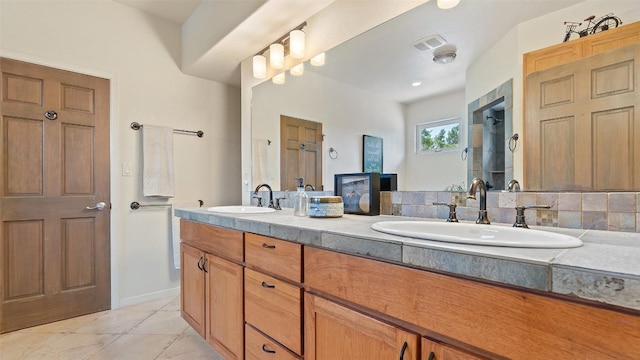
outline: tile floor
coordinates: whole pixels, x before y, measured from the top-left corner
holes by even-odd
[[[176,297],[157,300],[114,310],[96,313],[0,335],[0,360],[39,359],[81,360],[86,359],[96,360],[129,359],[141,360],[150,359],[187,359],[191,360],[204,359],[225,360],[210,347],[180,316],[180,298]]]

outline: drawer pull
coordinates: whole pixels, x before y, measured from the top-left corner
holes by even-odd
[[[208,273],[208,271],[206,267],[208,263],[208,258],[205,257],[203,262],[202,269],[205,273]]]
[[[275,352],[277,351],[273,350],[268,349],[266,344],[263,344],[262,346],[262,350],[267,353],[277,353]]]
[[[277,247],[274,245],[269,245],[265,243],[263,243],[262,246],[263,248],[270,249],[274,249]]]
[[[199,270],[203,271],[204,270],[202,266],[201,265],[202,260],[203,262],[203,257],[201,256],[198,261],[197,264],[197,268],[198,266]]]
[[[404,358],[405,352],[408,346],[408,343],[405,341],[401,350],[399,358],[401,360],[405,359]]]
[[[432,352],[430,352],[428,359],[429,360],[434,360],[435,358],[435,354],[432,350]]]
[[[262,287],[265,288],[275,288],[275,285],[271,285],[263,281],[262,283]]]

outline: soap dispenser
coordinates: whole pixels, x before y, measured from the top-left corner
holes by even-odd
[[[308,216],[308,197],[304,189],[304,180],[301,176],[301,178],[294,178],[298,180],[297,191],[294,197],[294,215],[299,216]]]

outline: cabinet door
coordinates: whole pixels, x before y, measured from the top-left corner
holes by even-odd
[[[305,360],[364,359],[391,359],[418,360],[418,335],[410,333],[401,329],[322,298],[305,293]]]
[[[422,356],[421,360],[479,360],[483,358],[480,358],[470,354],[447,345],[442,344],[423,338],[422,341]]]
[[[204,273],[201,268],[201,265],[204,261],[204,252],[183,243],[181,243],[181,285],[180,289],[181,295],[181,316],[203,337],[205,337],[205,278]]]
[[[243,292],[243,267],[210,254],[206,254],[206,263],[204,267],[206,271],[206,282],[207,286],[206,301],[207,324],[206,329],[206,339],[228,359],[244,359],[244,343]]]

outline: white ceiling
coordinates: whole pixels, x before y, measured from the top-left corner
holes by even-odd
[[[458,7],[448,10],[438,9],[435,1],[430,1],[390,21],[375,28],[328,52],[326,66],[313,70],[335,79],[397,101],[406,103],[422,98],[459,90],[464,87],[466,68],[517,24],[577,3],[584,0],[462,0]],[[235,33],[247,33],[247,26],[254,26],[262,19],[256,19],[257,10],[250,22],[242,21],[230,34],[226,34],[216,46],[217,52],[221,51],[220,45],[228,46],[235,56],[218,56],[207,59],[207,68],[217,69],[218,73],[232,74],[224,79],[211,79],[239,86],[240,80],[238,59],[245,59],[253,55],[254,49],[237,49],[234,41],[224,41],[226,37],[233,37]],[[202,0],[113,0],[182,25]],[[433,51],[421,52],[410,46],[417,40],[432,34],[440,34],[449,45],[457,47],[457,58],[453,63],[442,65],[432,63]],[[274,40],[268,30],[260,39],[260,32],[252,31],[252,41],[267,45]],[[291,11],[291,1],[270,0],[269,7],[281,7],[283,12]],[[410,87],[413,81],[423,81],[420,87]],[[204,0],[222,2],[235,0]],[[268,19],[263,19],[264,23],[268,23]]]
[[[202,2],[204,0],[113,0],[115,1],[142,11],[152,15],[166,19],[177,24],[183,24]]]

